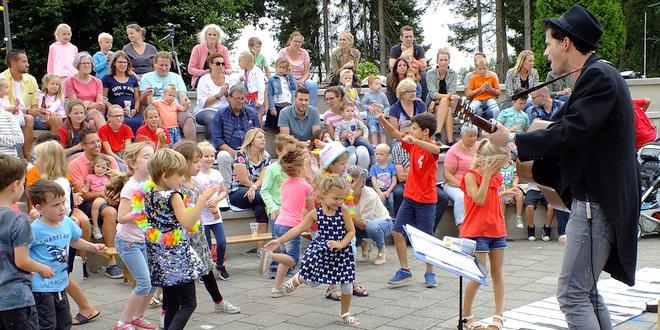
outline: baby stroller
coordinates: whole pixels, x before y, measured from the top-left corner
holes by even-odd
[[[660,233],[660,190],[657,188],[660,188],[660,142],[652,142],[640,148],[638,152],[638,159],[641,165],[641,212],[639,222],[638,238],[644,235],[655,233]]]

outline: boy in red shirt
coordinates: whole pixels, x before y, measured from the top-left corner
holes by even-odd
[[[488,62],[484,59],[479,59],[476,63],[476,67],[475,74],[473,74],[466,91],[466,97],[471,100],[470,109],[481,117],[485,111],[487,119],[492,118],[497,118],[500,110],[497,104],[497,98],[501,93],[497,76],[488,70]],[[481,106],[485,104],[487,109],[484,111]]]
[[[380,110],[376,109],[375,113],[386,132],[394,138],[402,141],[402,147],[410,153],[410,169],[404,190],[403,201],[399,209],[393,226],[392,233],[399,261],[401,267],[387,283],[391,285],[398,285],[412,280],[412,274],[409,269],[403,225],[410,224],[430,235],[434,235],[435,211],[437,201],[436,180],[437,164],[440,147],[433,142],[432,137],[436,130],[437,123],[435,117],[429,113],[418,114],[412,118],[413,130],[411,135],[403,134],[392,126],[389,121],[385,118]],[[437,286],[435,275],[432,271],[432,265],[426,263],[425,284],[426,288],[432,288]]]
[[[144,125],[138,128],[136,135],[136,142],[149,141],[156,145],[156,149],[166,147],[172,143],[167,129],[163,126],[161,124],[160,116],[158,110],[151,106],[147,106],[143,112],[144,118]]]
[[[123,160],[123,155],[125,148],[129,145],[134,136],[130,127],[123,123],[124,111],[119,105],[111,105],[107,113],[108,122],[99,128],[98,133],[100,139],[102,143],[103,152],[117,161],[120,171],[124,172],[127,168]]]

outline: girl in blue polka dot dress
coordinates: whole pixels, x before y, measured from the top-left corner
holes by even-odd
[[[322,284],[332,284],[339,285],[341,289],[341,315],[343,322],[351,326],[359,326],[359,320],[350,314],[349,310],[351,302],[355,277],[355,265],[351,242],[355,234],[354,226],[348,209],[343,203],[348,191],[346,181],[337,174],[319,174],[314,180],[314,187],[322,206],[308,213],[300,224],[289,231],[284,235],[267,243],[264,247],[268,253],[282,244],[308,230],[313,222],[318,222],[318,232],[316,238],[311,242],[302,259],[300,271],[285,283],[283,289],[286,294],[291,294],[299,285],[307,284],[313,287]]]

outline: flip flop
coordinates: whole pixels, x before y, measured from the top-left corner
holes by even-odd
[[[72,325],[81,325],[86,324],[98,317],[101,313],[99,309],[94,309],[89,317],[87,317],[79,313],[73,318],[73,321],[77,321],[77,323],[72,323]]]

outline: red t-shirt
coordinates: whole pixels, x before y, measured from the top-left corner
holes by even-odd
[[[655,140],[657,134],[656,129],[642,108],[645,103],[645,99],[633,99],[633,105],[635,113],[635,124],[636,132],[635,149],[639,149],[645,144],[651,142]]]
[[[124,144],[126,139],[132,139],[134,136],[131,129],[128,125],[122,123],[118,131],[114,132],[108,123],[107,123],[99,128],[98,133],[99,137],[102,142],[109,142],[111,149],[114,153],[118,152],[123,151],[125,146]]]
[[[149,128],[147,124],[143,124],[136,132],[136,141],[138,142],[145,141],[149,141],[156,145],[158,144],[158,138],[155,130],[153,131]],[[166,136],[166,143],[171,144],[170,136],[167,129],[163,126],[161,126]]]
[[[504,181],[501,172],[491,177],[484,204],[479,207],[466,191],[465,176],[470,173],[476,176],[478,185],[481,185],[483,176],[477,171],[473,169],[468,169],[461,181],[460,187],[464,193],[465,217],[461,229],[460,236],[466,238],[486,237],[495,238],[507,237],[506,227],[501,210],[499,195],[498,191]]]
[[[404,190],[404,197],[408,198],[419,203],[437,203],[436,178],[438,155],[424,149],[419,146],[402,141],[402,148],[410,153],[410,167],[408,176]]]
[[[68,141],[69,131],[70,130],[66,125],[61,125],[63,126],[58,127],[58,134],[60,137],[60,141],[61,145],[65,148],[67,148]],[[75,129],[70,129],[73,130],[74,131],[74,135],[78,133],[82,130],[82,128],[78,129],[73,128]]]

